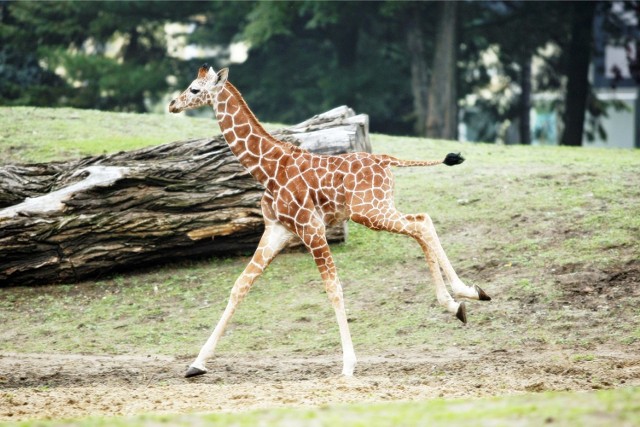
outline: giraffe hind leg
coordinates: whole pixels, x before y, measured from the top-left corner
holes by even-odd
[[[457,275],[443,249],[433,224],[430,218],[427,214],[420,214],[418,215],[406,215],[407,219],[415,222],[421,225],[420,229],[426,240],[430,249],[434,252],[443,271],[452,288],[454,295],[458,298],[463,298],[484,301],[490,301],[492,298],[477,285],[471,286],[466,285]]]
[[[415,239],[421,246],[435,286],[436,297],[439,304],[464,323],[466,323],[466,308],[464,304],[454,300],[447,290],[441,271],[439,263],[434,251],[431,249],[425,236],[420,223],[416,222],[412,216],[405,216],[400,213],[390,206],[384,214],[370,215],[366,212],[357,212],[351,216],[351,219],[374,230],[385,230],[391,232],[407,235]]]
[[[484,292],[479,286],[475,285],[474,287],[476,291],[478,294],[478,299],[482,301],[491,301],[491,297]]]
[[[466,325],[466,308],[463,302],[458,302],[454,300],[448,292],[445,285],[437,258],[436,258],[431,250],[418,238],[416,239],[422,248],[436,289],[436,296],[439,304],[447,309],[447,311],[453,314]]]

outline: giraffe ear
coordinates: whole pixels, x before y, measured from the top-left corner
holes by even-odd
[[[205,62],[199,69],[197,78],[204,78],[209,70],[210,67]]]
[[[228,78],[228,72],[229,72],[228,68],[222,68],[222,69],[218,71],[217,76],[216,85],[224,85],[226,82]]]

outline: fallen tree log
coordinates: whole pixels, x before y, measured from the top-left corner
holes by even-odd
[[[232,154],[223,138],[180,141],[132,151],[86,158],[74,161],[0,167],[0,286],[42,284],[68,282],[135,267],[202,255],[225,255],[253,251],[264,229],[259,203],[264,189],[244,169]],[[321,154],[370,151],[367,115],[357,115],[348,107],[339,107],[292,127],[273,132],[278,137]],[[346,224],[331,228],[328,234],[331,241],[345,240]]]

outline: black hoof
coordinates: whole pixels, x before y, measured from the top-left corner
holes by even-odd
[[[475,285],[475,289],[477,292],[479,296],[479,300],[482,301],[491,301],[491,297],[486,294],[479,286]]]
[[[185,375],[185,378],[189,378],[205,374],[208,371],[193,367],[189,367]]]
[[[464,302],[461,302],[457,311],[456,316],[457,318],[465,324],[467,323],[466,312],[466,307]]]

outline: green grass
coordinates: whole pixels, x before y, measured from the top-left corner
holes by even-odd
[[[212,113],[203,117],[190,117],[186,115],[117,113],[66,108],[52,109],[32,107],[0,107],[0,164],[24,163],[57,161],[134,149],[174,141],[210,137],[221,133]],[[272,124],[265,126],[271,130],[284,127],[281,125]]]
[[[549,393],[476,399],[437,399],[421,402],[401,402],[370,404],[359,404],[313,408],[259,410],[241,413],[163,415],[149,415],[111,418],[97,417],[58,421],[33,421],[18,423],[0,423],[0,426],[50,427],[59,426],[79,427],[158,426],[205,426],[209,425],[241,427],[246,426],[351,426],[355,427],[410,426],[539,426],[543,425],[564,426],[637,426],[640,422],[640,388],[622,388],[585,393]]]
[[[373,150],[407,158],[440,158],[448,151],[462,151],[468,161],[455,168],[396,168],[396,205],[404,212],[428,212],[434,221],[448,256],[463,279],[483,287],[491,295],[497,296],[500,303],[470,305],[470,322],[490,322],[495,328],[492,339],[512,343],[535,332],[547,336],[551,343],[566,346],[599,338],[586,321],[558,334],[527,315],[516,320],[504,315],[505,310],[527,312],[521,301],[549,304],[564,294],[554,278],[558,271],[603,270],[621,268],[640,257],[640,151],[487,145],[372,135]],[[174,355],[193,353],[223,309],[232,284],[249,257],[169,263],[152,271],[135,272],[75,285],[17,289],[0,289],[0,321],[6,326],[0,334],[0,351],[69,352],[81,345],[86,351],[100,353],[150,352]],[[343,284],[356,347],[361,350],[424,345],[435,350],[463,340],[476,344],[486,339],[486,331],[462,328],[436,305],[427,267],[417,244],[406,237],[375,232],[351,223],[348,243],[332,248]],[[235,316],[219,351],[334,351],[339,347],[335,322],[314,263],[306,253],[295,252],[280,255],[261,278]],[[2,108],[3,134],[0,152],[19,154],[19,160],[39,161],[134,148],[178,139],[211,135],[215,127],[214,120],[158,115],[140,115],[61,109],[23,108]],[[616,307],[613,313],[595,313],[591,317],[609,323],[611,315],[623,316],[631,321],[614,335],[622,342],[635,342],[638,317],[629,304]]]
[[[45,162],[129,150],[172,141],[206,137],[219,134],[219,129],[212,113],[210,118],[196,118],[172,115],[148,115],[125,113],[108,113],[91,110],[77,110],[68,108],[50,109],[31,107],[2,107],[0,121],[0,164],[31,162]]]
[[[640,269],[640,151],[544,147],[500,146],[372,135],[373,150],[411,159],[436,159],[451,151],[462,151],[467,160],[462,166],[396,169],[396,200],[400,211],[430,213],[448,255],[463,281],[479,285],[495,298],[490,304],[468,303],[470,327],[465,328],[437,305],[426,264],[417,244],[406,237],[374,232],[356,224],[349,224],[349,242],[332,247],[343,285],[356,352],[365,354],[400,348],[431,352],[462,345],[482,351],[506,347],[528,351],[523,342],[533,341],[552,348],[580,349],[574,362],[589,363],[596,345],[633,346],[640,342],[640,297],[630,282],[612,299],[585,296],[560,285],[558,278],[567,273],[593,271],[608,274]],[[0,352],[70,353],[137,354],[195,355],[225,306],[230,287],[249,259],[248,255],[234,258],[181,261],[154,268],[75,284],[21,288],[0,288]],[[259,420],[278,425],[333,425],[338,421],[356,425],[423,425],[539,425],[549,418],[557,425],[638,425],[639,389],[622,389],[595,393],[550,394],[478,400],[432,401],[416,404],[402,403],[212,415],[152,416],[134,419],[138,425],[194,425],[217,422],[223,425],[259,425]],[[315,265],[307,253],[295,252],[281,254],[256,284],[235,315],[217,350],[222,354],[256,352],[278,354],[334,354],[340,350],[337,326]],[[131,149],[182,139],[210,136],[218,132],[213,119],[26,108],[0,108],[0,155],[4,163],[50,161]],[[77,425],[130,425],[128,419],[95,419]],[[615,291],[615,283],[607,283],[604,292]]]

